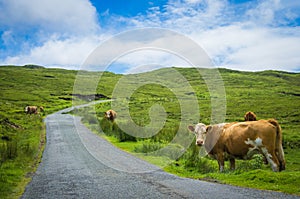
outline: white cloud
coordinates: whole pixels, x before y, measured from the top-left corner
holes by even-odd
[[[207,55],[200,46],[189,38],[181,34],[166,29],[154,28],[147,28],[145,29],[139,29],[125,32],[115,36],[104,42],[96,48],[84,64],[86,69],[95,70],[95,69],[104,70],[111,64],[115,66],[120,65],[128,68],[131,73],[132,71],[130,67],[134,67],[133,68],[142,66],[144,67],[161,65],[161,67],[180,66],[200,66],[211,67],[212,64]]]
[[[96,31],[99,27],[97,23],[97,15],[96,10],[91,4],[88,0],[53,0],[49,1],[33,0],[10,0],[8,1],[2,1],[0,11],[0,25],[8,28],[9,29],[24,30],[33,29],[38,30],[44,32],[54,32],[62,34],[68,33],[69,34],[84,34],[88,33],[92,31]]]
[[[243,70],[251,70],[276,69],[292,71],[299,67],[300,63],[300,59],[297,53],[300,49],[299,42],[300,44],[300,28],[273,28],[251,27],[243,26],[239,24],[224,27],[220,27],[210,30],[205,31],[200,35],[194,34],[192,37],[203,46],[210,56],[218,66]],[[292,34],[285,34],[291,31]]]
[[[60,67],[70,69],[79,69],[80,64],[81,65],[91,52],[105,37],[103,34],[102,36],[96,37],[76,38],[72,38],[64,40],[57,40],[53,38],[48,41],[41,46],[33,48],[29,53],[11,57],[9,57],[2,62],[5,64],[13,64],[17,65],[32,64],[36,64],[43,65],[49,67]]]
[[[12,31],[4,31],[2,35],[1,36],[2,42],[3,40],[4,45],[10,45],[11,43],[15,43],[12,35]]]
[[[1,2],[0,11],[0,27],[7,30],[2,33],[1,37],[3,44],[8,47],[13,46],[16,54],[5,57],[2,57],[1,64],[12,64],[21,65],[31,63],[47,66],[58,66],[67,68],[72,67],[79,66],[93,49],[98,45],[100,38],[105,37],[103,33],[97,37],[97,33],[101,30],[98,22],[96,10],[88,0],[53,0],[49,1],[33,0],[11,0]]]
[[[128,18],[124,19],[122,16],[122,21],[127,21],[128,25],[132,24],[137,27],[161,27],[168,28],[182,32],[188,33],[196,29],[206,29],[218,25],[224,21],[228,20],[226,6],[229,4],[223,0],[190,0],[184,1],[170,0],[169,3],[162,8],[155,7],[154,9],[150,9],[147,16],[139,16],[132,18]]]
[[[245,70],[253,70],[272,69],[292,71],[299,68],[300,62],[300,58],[298,55],[300,48],[299,44],[300,42],[300,37],[296,38],[297,37],[281,37],[273,36],[270,33],[270,38],[265,38],[261,42],[254,45],[249,45],[230,55],[228,57],[229,62],[232,66],[232,68],[242,68]]]
[[[185,0],[186,3],[191,4],[197,4],[202,2],[204,0]]]

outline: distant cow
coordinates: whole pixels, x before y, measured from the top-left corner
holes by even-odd
[[[36,106],[26,106],[25,109],[25,113],[30,114],[37,114],[38,112],[38,107]]]
[[[113,122],[116,118],[117,117],[117,113],[113,110],[109,110],[105,112],[105,118],[106,118],[111,121]]]
[[[281,129],[277,121],[273,119],[268,120],[264,120],[233,123],[226,123],[207,126],[204,124],[200,123],[195,126],[189,126],[188,129],[195,133],[196,137],[196,144],[199,146],[203,146],[210,156],[217,160],[219,165],[219,169],[222,173],[224,169],[224,162],[225,158],[229,158],[230,162],[230,168],[235,170],[235,158],[242,159],[250,159],[255,154],[259,153],[263,155],[271,166],[273,171],[280,171],[285,169],[285,163],[284,154],[282,146],[282,136]]]
[[[247,121],[257,121],[256,116],[253,112],[249,111],[250,112],[246,112],[246,114],[244,116],[244,120]]]
[[[26,106],[25,109],[25,113],[30,114],[38,114],[38,109],[40,109],[41,112],[44,112],[44,108],[41,106],[38,108],[37,106]]]

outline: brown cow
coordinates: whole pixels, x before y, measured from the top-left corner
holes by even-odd
[[[246,112],[246,114],[244,116],[244,120],[247,121],[257,121],[256,116],[253,112],[249,111],[250,112]]]
[[[44,108],[41,106],[38,108],[37,106],[26,106],[25,109],[25,113],[30,114],[38,114],[38,112],[39,114],[38,109],[40,109],[41,112],[44,112]]]
[[[195,133],[196,137],[196,144],[199,146],[203,146],[210,156],[214,158],[218,161],[220,171],[224,171],[224,161],[227,156],[230,161],[230,165],[231,169],[235,169],[235,158],[244,159],[250,159],[255,154],[259,153],[263,155],[271,166],[273,171],[280,171],[285,169],[285,163],[284,154],[282,146],[282,136],[281,129],[277,121],[273,119],[268,120],[264,120],[233,123],[226,123],[209,126],[200,123],[195,126],[189,126],[188,129]]]
[[[117,114],[114,110],[109,110],[105,112],[105,118],[106,118],[111,121],[114,122],[115,118],[116,120]]]
[[[26,106],[25,109],[25,113],[30,114],[38,114],[38,107],[36,106]]]

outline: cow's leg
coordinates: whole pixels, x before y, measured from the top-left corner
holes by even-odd
[[[273,152],[269,153],[267,149],[264,147],[262,147],[261,150],[263,154],[267,160],[269,164],[270,164],[273,171],[276,172],[278,171],[278,168],[279,162],[276,156],[275,152]]]
[[[230,168],[231,170],[235,170],[235,159],[234,158],[230,158]]]
[[[279,147],[279,149],[280,150],[276,151],[276,156],[279,161],[279,171],[285,170],[285,162],[283,149],[281,144]]]
[[[224,170],[224,161],[218,161],[219,169],[220,172],[223,172]]]
[[[268,161],[264,155],[263,157],[263,162],[266,166],[268,163]]]
[[[274,152],[272,153],[271,153],[273,161],[273,164],[271,164],[272,170],[275,172],[279,171],[279,167],[280,165],[275,152]]]
[[[223,153],[218,153],[217,155],[217,159],[219,167],[219,171],[222,172],[224,171],[224,157]]]

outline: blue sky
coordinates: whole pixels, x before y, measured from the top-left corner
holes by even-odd
[[[97,46],[123,32],[143,28],[160,28],[173,31],[183,35],[197,43],[208,55],[216,67],[224,67],[232,69],[251,71],[270,70],[300,71],[300,1],[292,0],[164,0],[90,0],[50,0],[46,1],[34,0],[0,0],[0,65],[15,65],[36,64],[48,67],[57,67],[69,69],[79,69],[91,53]],[[189,66],[178,59],[165,53],[159,53],[140,49],[139,52],[126,54],[117,59],[112,60],[113,64],[106,69],[121,73],[141,65],[180,66]],[[131,45],[129,41],[122,41],[119,46]],[[175,41],[167,45],[183,45]]]

